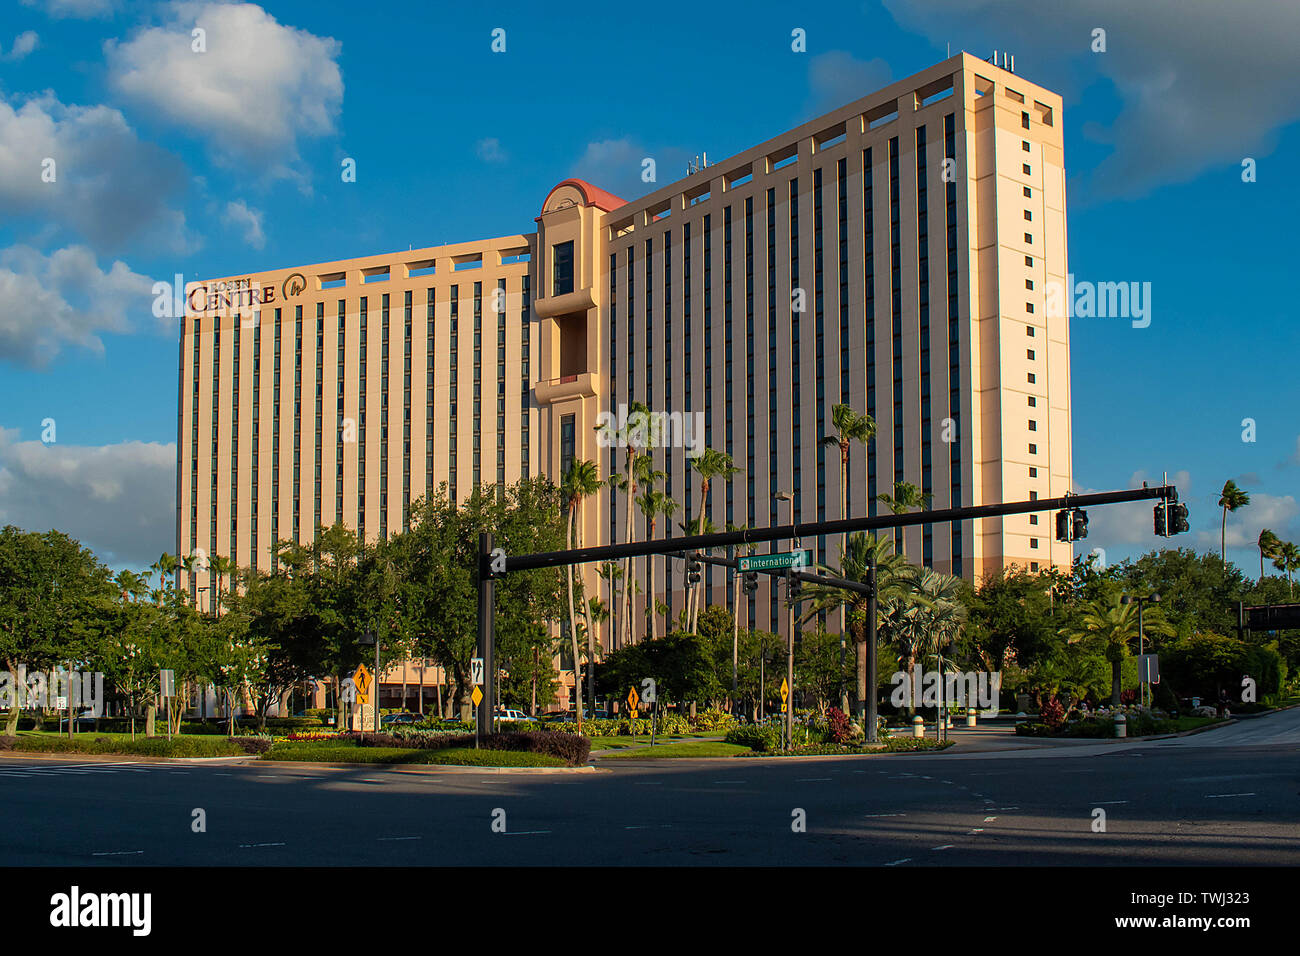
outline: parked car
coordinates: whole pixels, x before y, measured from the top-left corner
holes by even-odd
[[[494,718],[498,720],[524,721],[530,719],[521,710],[505,708],[495,712]]]
[[[381,717],[381,724],[405,725],[416,724],[422,719],[419,715],[408,713],[387,714]]]
[[[540,716],[538,719],[544,722],[550,723],[557,722],[576,722],[576,714],[572,712],[552,712]]]

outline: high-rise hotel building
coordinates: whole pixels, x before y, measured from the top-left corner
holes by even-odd
[[[838,450],[821,445],[838,402],[876,419],[876,438],[850,451],[848,514],[878,513],[896,481],[918,485],[934,508],[1059,495],[1072,487],[1068,319],[1046,314],[1046,289],[1067,276],[1061,97],[983,60],[962,54],[627,203],[579,179],[561,182],[544,198],[534,232],[206,281],[189,290],[180,348],[177,551],[227,555],[242,567],[269,568],[273,539],[310,540],[319,526],[341,521],[373,542],[406,526],[412,502],[443,484],[459,499],[474,485],[561,473],[573,457],[597,461],[602,477],[623,467],[623,449],[602,447],[598,416],[634,402],[703,422],[703,445],[730,453],[741,472],[711,490],[708,515],[717,528],[839,517],[842,494]],[[1014,563],[1031,568],[1070,561],[1070,545],[1055,542],[1049,514],[908,528],[901,542],[909,559],[970,578]],[[663,536],[706,507],[682,446],[654,450],[664,489],[683,509],[656,529]],[[624,509],[606,488],[584,508],[584,545],[626,540]],[[749,625],[781,629],[781,595],[765,580],[748,600]],[[657,558],[655,576],[674,615],[683,607],[681,562]],[[803,541],[831,564],[838,563],[838,540]],[[722,572],[705,570],[716,601],[724,601]]]

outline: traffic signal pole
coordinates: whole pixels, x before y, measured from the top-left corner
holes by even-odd
[[[485,664],[484,698],[479,715],[479,729],[491,732],[491,715],[495,706],[493,615],[493,578],[512,572],[585,563],[596,563],[655,554],[669,554],[808,537],[980,519],[1162,498],[1166,504],[1178,503],[1177,488],[1166,484],[1154,487],[916,512],[799,523],[762,528],[673,537],[646,541],[512,556],[503,554],[494,562],[492,534],[480,534],[478,589],[478,651]],[[870,649],[868,660],[867,731],[869,741],[876,737],[875,664],[875,611],[869,615]],[[875,602],[875,575],[873,569],[871,586],[797,572],[792,575],[802,580],[870,593],[873,610]],[[708,558],[710,564],[723,559]]]
[[[971,506],[937,510],[799,523],[762,528],[672,537],[621,544],[589,547],[570,550],[505,556],[499,574],[572,564],[593,563],[654,554],[669,554],[789,539],[960,521],[1154,499],[1177,502],[1177,489],[1170,485],[1128,490]]]
[[[481,737],[492,733],[492,722],[496,701],[494,645],[494,580],[492,569],[493,536],[491,532],[482,532],[479,539],[477,655],[483,659],[484,678],[482,688],[483,698],[477,709],[476,720],[476,734]]]

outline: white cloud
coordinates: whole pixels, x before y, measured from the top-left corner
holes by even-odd
[[[132,442],[94,447],[16,441],[16,431],[0,428],[0,525],[11,524],[30,531],[42,532],[54,528],[69,534],[97,552],[101,559],[113,564],[149,565],[164,551],[174,551],[176,449],[174,444]]]
[[[490,137],[478,141],[476,145],[476,155],[485,162],[496,164],[505,163],[507,156],[498,138]]]
[[[184,214],[168,204],[185,187],[186,171],[180,160],[155,145],[141,141],[119,111],[102,105],[88,107],[62,104],[50,92],[16,107],[0,97],[0,220],[30,219],[40,224],[73,231],[99,251],[114,251],[135,237],[159,243],[174,252],[188,251]]]
[[[1115,555],[1134,549],[1141,550],[1178,546],[1177,539],[1158,538],[1154,532],[1153,509],[1156,503],[1155,499],[1106,505],[1088,509],[1089,533],[1085,542],[1078,546],[1084,554],[1097,546],[1111,554],[1110,560],[1115,560]],[[1179,491],[1180,500],[1186,501],[1192,485],[1189,472],[1183,470],[1170,475],[1170,481]],[[1150,478],[1145,471],[1137,471],[1130,477],[1128,488],[1141,488],[1144,481],[1153,486],[1160,480]],[[1098,493],[1099,489],[1084,489],[1080,494]],[[1193,521],[1200,516],[1191,514]]]
[[[255,249],[262,249],[265,245],[265,237],[262,225],[263,215],[262,211],[249,207],[243,199],[226,203],[222,218],[226,223],[244,229],[244,240]]]
[[[995,49],[1020,53],[1020,72],[1029,79],[1066,94],[1067,112],[1073,93],[1101,78],[1112,84],[1120,106],[1110,124],[1085,128],[1085,135],[1111,145],[1114,149],[1085,180],[1090,192],[1108,198],[1140,196],[1159,184],[1188,181],[1213,166],[1230,167],[1229,176],[1239,172],[1242,159],[1268,153],[1276,146],[1276,130],[1300,117],[1300,84],[1295,83],[1295,38],[1300,32],[1300,4],[1262,3],[1247,7],[1218,0],[1147,0],[1141,4],[1116,0],[1080,0],[1066,4],[1023,0],[886,0],[887,8],[904,27],[922,32],[939,48],[949,39],[961,39],[970,51],[986,55]],[[1107,52],[1092,53],[1092,30],[1106,29]]]
[[[890,66],[882,59],[859,60],[844,50],[834,50],[812,56],[809,65],[809,80],[810,98],[807,108],[809,116],[819,115],[843,106],[888,85],[891,79]]]
[[[112,14],[117,4],[117,0],[21,0],[25,6],[42,8],[50,17],[58,19],[67,18],[85,19],[106,17]]]
[[[1298,513],[1296,498],[1292,495],[1276,496],[1260,492],[1250,492],[1250,503],[1234,512],[1227,513],[1226,544],[1228,548],[1256,548],[1260,530],[1267,527],[1285,540],[1293,536],[1290,527]],[[1197,543],[1216,552],[1220,546],[1222,511],[1221,507],[1214,512],[1214,528],[1198,532]]]
[[[344,85],[337,60],[342,46],[335,40],[282,24],[256,4],[185,2],[170,7],[172,19],[166,26],[145,28],[125,42],[107,41],[105,47],[110,83],[121,95],[149,111],[204,138],[218,161],[273,177],[292,176],[300,138],[332,135],[341,106]],[[193,52],[191,30],[203,28],[207,52]]]
[[[676,148],[648,149],[631,137],[589,142],[582,156],[573,167],[573,175],[626,200],[631,200],[647,194],[670,182],[680,179],[686,174],[686,166],[691,157],[683,150]],[[649,183],[643,179],[646,158],[654,160],[655,181]]]
[[[15,39],[8,54],[4,54],[0,59],[10,62],[20,61],[33,51],[38,46],[38,34],[34,31],[28,30],[18,35]]]
[[[106,270],[100,270],[94,253],[84,246],[68,246],[47,255],[26,246],[16,246],[0,251],[0,359],[32,367],[46,366],[65,346],[77,346],[102,353],[101,332],[131,332],[131,315],[152,315],[152,279],[131,271],[122,261],[116,261]]]

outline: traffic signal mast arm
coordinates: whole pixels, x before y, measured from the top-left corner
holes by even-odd
[[[1161,498],[1166,503],[1177,503],[1177,490],[1172,484],[1157,487],[962,507],[947,509],[801,523],[764,528],[675,537],[562,551],[506,556],[504,572],[622,559],[628,557],[682,552],[853,532],[1051,511]],[[489,555],[483,554],[480,560],[482,574],[493,577]]]

